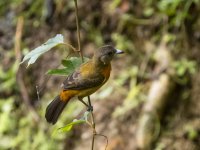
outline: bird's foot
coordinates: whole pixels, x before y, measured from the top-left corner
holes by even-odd
[[[93,112],[93,106],[90,105],[90,107],[89,105],[87,111]]]

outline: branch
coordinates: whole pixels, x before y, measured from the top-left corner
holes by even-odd
[[[77,34],[78,42],[78,51],[80,56],[82,60],[82,64],[84,62],[83,55],[81,50],[80,37],[79,21],[78,17],[78,13],[77,0],[74,0],[75,5],[76,17]],[[93,111],[90,110],[92,122],[93,133],[92,142],[91,150],[95,149],[94,148],[94,142],[96,133],[95,124]],[[90,96],[88,96],[88,103],[91,109],[91,107],[92,107],[90,99]],[[107,145],[106,146],[107,148]]]
[[[83,63],[84,61],[83,55],[81,49],[80,36],[79,22],[78,15],[78,13],[77,0],[74,0],[75,5],[76,17],[76,22],[77,32],[78,46],[78,51],[80,56],[82,60]]]
[[[75,49],[72,45],[67,43],[63,43],[62,45],[65,45],[69,47],[74,51],[76,52],[77,51],[76,48]],[[79,51],[78,50],[78,52],[79,52]]]
[[[90,110],[92,122],[93,134],[92,141],[92,145],[91,150],[95,149],[94,148],[94,144],[95,136],[97,134],[95,126],[94,115],[92,110]],[[88,96],[88,103],[91,109],[91,107],[92,107],[90,99],[90,96]],[[107,147],[107,146],[106,145],[106,147]]]
[[[95,134],[95,136],[101,136],[105,138],[106,139],[106,143],[105,150],[107,149],[108,143],[108,137],[102,134]]]

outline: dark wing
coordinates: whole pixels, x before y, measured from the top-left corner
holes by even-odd
[[[76,71],[67,77],[67,78],[63,83],[63,89],[66,90],[70,90],[68,89],[75,90],[81,90],[88,89],[94,87],[100,86],[104,82],[105,78],[104,76],[100,74],[91,76],[87,78],[83,78],[81,75],[79,70]]]

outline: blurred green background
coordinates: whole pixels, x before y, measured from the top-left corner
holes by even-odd
[[[166,73],[175,86],[170,93],[171,97],[164,109],[160,119],[160,125],[159,134],[148,149],[165,150],[196,150],[200,149],[200,74],[199,70],[200,62],[200,0],[107,0],[95,1],[85,0],[78,3],[81,38],[81,45],[84,56],[91,57],[94,50],[103,45],[110,44],[127,52],[113,61],[113,67],[110,80],[104,87],[92,96],[92,102],[94,106],[94,113],[98,132],[107,135],[109,141],[108,150],[132,150],[137,148],[136,137],[138,126],[138,121],[142,113],[142,109],[146,102],[151,85],[158,79],[160,74]],[[75,118],[80,118],[86,109],[77,99],[72,100],[55,126],[49,125],[44,118],[45,109],[48,104],[59,92],[61,84],[65,77],[61,76],[50,76],[46,74],[48,70],[59,66],[61,59],[77,55],[66,48],[60,47],[45,54],[34,64],[27,69],[25,63],[19,67],[19,63],[27,52],[39,46],[57,34],[62,34],[67,42],[77,47],[76,26],[74,0],[1,0],[0,5],[0,150],[28,150],[52,150],[56,149],[77,150],[90,150],[92,131],[87,125],[78,125],[67,133],[57,133],[56,129],[65,125]],[[97,137],[95,142],[97,150],[103,150],[105,146],[105,138]],[[164,55],[155,55],[161,49],[167,51],[172,58],[169,63]]]

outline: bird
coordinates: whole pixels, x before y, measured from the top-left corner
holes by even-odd
[[[45,117],[48,123],[53,124],[55,124],[67,104],[73,97],[77,97],[79,101],[80,101],[85,105],[87,106],[90,111],[94,110],[87,103],[83,101],[83,98],[92,94],[95,92],[106,83],[110,76],[111,68],[111,62],[116,54],[120,54],[125,53],[121,50],[117,49],[110,45],[106,45],[99,48],[95,51],[94,52],[93,57],[85,63],[84,63],[79,67],[65,79],[62,85],[62,89],[59,95],[55,97],[53,101],[47,106],[45,114]]]

